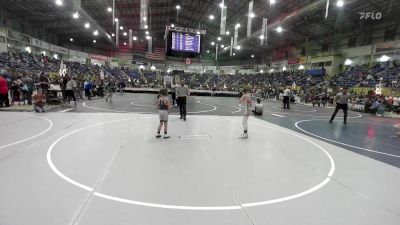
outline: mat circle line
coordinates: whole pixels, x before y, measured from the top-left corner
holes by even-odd
[[[83,101],[82,105],[87,108],[103,111],[113,112],[122,113],[137,113],[141,114],[141,113],[145,114],[149,114],[156,113],[156,111],[150,112],[144,112],[126,111],[118,110],[106,109],[89,106],[87,105],[88,101],[84,102]],[[194,114],[210,112],[214,111],[218,108],[216,106],[204,103],[198,103],[196,104],[201,104],[213,107],[212,109],[208,110],[201,111],[187,112],[187,114]],[[133,105],[132,102],[131,104]],[[154,107],[155,109],[155,106]]]
[[[315,121],[322,121],[317,119],[316,119],[314,120],[302,120],[298,121],[295,123],[295,127],[305,133],[320,139],[334,143],[349,147],[364,151],[372,152],[378,154],[380,154],[392,157],[399,158],[400,158],[400,155],[398,155],[382,152],[371,149],[361,147],[352,145],[337,141],[327,138],[317,135],[308,131],[307,131],[299,126],[299,124],[306,122]]]
[[[123,203],[148,207],[169,209],[182,210],[209,211],[242,210],[240,209],[273,204],[287,201],[302,197],[317,191],[328,183],[333,175],[335,170],[335,163],[331,155],[322,147],[316,143],[298,134],[270,126],[262,125],[251,122],[251,124],[270,128],[302,139],[312,144],[322,151],[327,157],[330,163],[330,168],[329,172],[324,180],[318,184],[302,192],[288,196],[270,200],[256,202],[246,203],[239,205],[217,206],[195,206],[173,205],[161,204],[130,200],[117,197],[101,193],[96,191],[91,187],[80,183],[65,175],[60,171],[57,168],[52,160],[52,152],[57,144],[62,140],[67,137],[83,130],[102,125],[124,121],[133,120],[138,118],[133,119],[128,119],[114,120],[95,124],[80,128],[70,132],[60,137],[52,143],[48,149],[46,156],[47,162],[53,172],[61,178],[71,184],[90,192],[93,192],[93,195],[98,197]],[[228,121],[240,123],[240,121],[229,120],[225,119]],[[145,118],[151,118],[150,116]]]
[[[46,129],[35,135],[18,141],[4,145],[0,146],[0,149],[4,148],[18,144],[25,142],[29,140],[31,140],[48,132],[53,126],[53,122],[50,120],[44,117],[38,116],[34,116],[30,118],[39,118],[48,122],[49,124],[49,125]]]

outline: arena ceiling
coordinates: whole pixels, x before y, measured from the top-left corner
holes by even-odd
[[[253,34],[251,38],[246,38],[246,29],[248,9],[248,0],[225,0],[225,4],[228,8],[227,17],[227,29],[233,36],[235,24],[241,23],[239,38],[242,48],[241,52],[245,55],[252,54],[259,58],[268,50],[291,45],[298,45],[305,43],[306,37],[310,41],[316,41],[322,44],[331,43],[336,39],[344,38],[344,35],[356,35],[367,30],[372,25],[379,23],[398,24],[400,18],[395,15],[400,9],[400,0],[345,0],[344,7],[336,7],[337,0],[331,0],[328,19],[324,19],[325,13],[326,0],[276,0],[275,4],[270,4],[270,0],[254,0],[254,5]],[[116,47],[105,36],[116,32],[112,22],[112,13],[108,12],[107,8],[112,6],[112,0],[63,0],[63,6],[57,6],[54,0],[3,0],[5,8],[17,16],[22,17],[52,33],[58,33],[61,44],[73,37],[75,44],[86,46],[93,46],[93,38],[98,39],[95,47],[110,50]],[[203,50],[212,49],[210,43],[217,40],[219,36],[223,38],[222,43],[229,45],[231,40],[227,35],[223,36],[219,35],[220,17],[220,0],[149,0],[149,32],[156,42],[163,43],[163,38],[166,25],[174,24],[181,27],[206,29],[207,33]],[[140,0],[116,0],[116,6],[115,15],[119,20],[125,31],[132,29],[139,40],[145,37],[144,31],[140,29]],[[268,18],[268,45],[261,48],[259,39],[262,22],[262,18]],[[382,12],[382,20],[360,20],[359,12],[369,11]],[[73,19],[71,15],[79,9],[80,19]],[[100,32],[98,37],[93,37],[93,31],[97,27]],[[87,21],[91,22],[91,28],[87,29],[83,26]],[[283,27],[283,32],[279,33],[274,30],[279,26]],[[177,17],[176,5],[180,5],[179,16]],[[121,36],[121,42],[127,41],[127,37]],[[209,15],[214,15],[215,19],[211,20]],[[81,9],[76,7],[81,2]]]

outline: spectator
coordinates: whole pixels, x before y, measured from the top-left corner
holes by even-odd
[[[39,89],[37,93],[32,96],[33,102],[33,104],[35,112],[39,113],[43,113],[47,110],[45,110],[46,100],[46,96],[43,94],[41,89]]]
[[[84,84],[85,96],[89,99],[87,100],[91,100],[91,95],[92,85],[91,81],[87,80],[84,82]]]
[[[1,70],[0,73],[0,107],[10,107],[9,101],[8,90],[9,92],[7,81],[5,78],[5,73],[7,73],[3,70]]]
[[[65,91],[64,100],[64,104],[67,100],[70,101],[72,97],[73,100],[76,107],[76,99],[75,95],[74,90],[75,89],[77,88],[77,84],[74,78],[70,78],[67,82],[65,86]],[[69,79],[67,78],[66,78],[64,79]]]
[[[32,105],[32,94],[35,88],[33,79],[26,73],[25,73],[23,78],[22,79],[23,85],[24,103],[25,105],[25,100],[29,101],[28,102],[28,105]]]
[[[14,81],[12,84],[11,89],[11,105],[14,105],[15,101],[16,103],[17,101],[19,106],[21,102],[21,92],[22,94],[20,86],[18,83],[18,81]]]
[[[47,99],[50,82],[49,79],[45,76],[43,72],[40,75],[39,82],[40,80],[40,88],[42,89],[42,93],[46,96]]]

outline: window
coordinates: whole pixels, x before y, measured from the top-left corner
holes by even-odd
[[[395,38],[395,33],[396,35],[395,29],[391,29],[393,30],[386,30],[385,33],[384,38],[384,42],[391,41],[393,41]]]
[[[357,43],[357,37],[351,37],[350,39],[349,37],[348,44],[348,48],[356,47]]]
[[[324,52],[328,51],[329,49],[329,45],[328,44],[324,44],[323,46],[322,44],[322,48],[321,51]]]

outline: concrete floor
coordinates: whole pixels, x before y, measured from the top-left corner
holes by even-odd
[[[261,224],[386,224],[400,224],[400,198],[399,139],[392,137],[395,130],[391,125],[397,121],[355,114],[351,114],[348,125],[344,126],[339,118],[332,126],[326,121],[333,109],[321,109],[296,105],[289,111],[280,109],[277,102],[265,102],[265,115],[259,118],[251,117],[249,121],[249,140],[237,139],[242,130],[241,111],[236,98],[190,97],[188,121],[184,122],[173,112],[170,118],[170,140],[154,139],[158,118],[152,105],[153,95],[139,94],[127,94],[123,96],[116,96],[111,104],[102,99],[79,104],[77,108],[64,113],[54,112],[43,114],[2,112],[0,123],[0,221],[0,225],[39,224],[80,224],[84,225],[135,224],[200,224]]]

